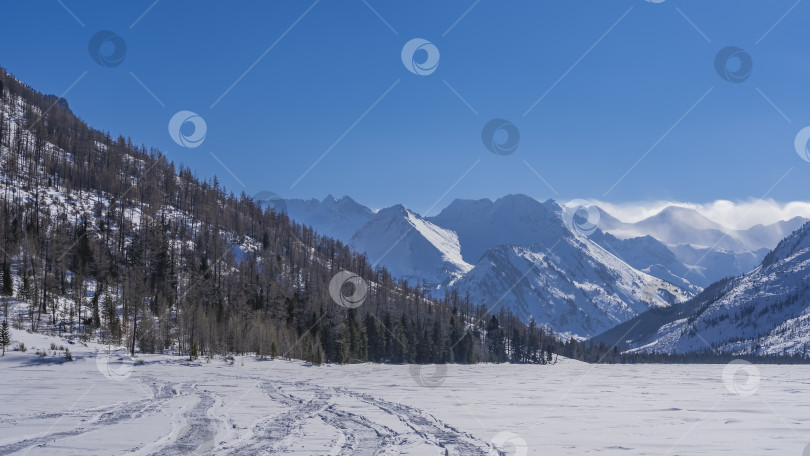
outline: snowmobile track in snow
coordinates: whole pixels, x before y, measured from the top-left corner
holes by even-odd
[[[340,436],[331,446],[329,455],[366,455],[397,454],[397,448],[400,444],[417,442],[436,447],[437,453],[441,452],[448,455],[489,455],[491,450],[489,445],[440,421],[434,417],[411,407],[381,400],[369,395],[333,388],[325,388],[305,382],[262,381],[258,387],[271,399],[288,407],[284,412],[267,418],[256,425],[250,442],[236,451],[240,454],[281,454],[293,451],[292,446],[296,440],[306,438],[305,427],[308,420],[317,419],[336,430]],[[385,425],[373,422],[363,415],[339,409],[331,400],[336,396],[345,396],[394,416],[408,428],[409,432],[398,432]],[[284,391],[295,390],[298,395]]]

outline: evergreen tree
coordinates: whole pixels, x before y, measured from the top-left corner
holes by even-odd
[[[517,328],[514,328],[512,333],[511,346],[511,363],[525,363],[525,354],[524,352],[525,348],[524,343],[523,336]]]
[[[2,286],[0,289],[0,294],[7,296],[11,296],[13,293],[13,279],[11,269],[11,263],[7,261],[2,264],[1,270],[2,276]]]
[[[430,361],[432,363],[442,363],[446,362],[445,355],[445,348],[444,337],[443,337],[439,320],[438,319],[434,321],[432,333],[432,339]]]
[[[502,328],[501,330],[499,319],[494,315],[492,315],[486,329],[486,335],[492,362],[500,363],[506,361],[506,351],[504,334]]]
[[[533,317],[530,320],[526,345],[526,354],[528,362],[535,363],[541,362],[543,355],[540,351],[540,345],[537,326],[536,322]]]
[[[5,353],[6,346],[10,345],[11,341],[11,335],[9,327],[7,320],[4,319],[0,327],[0,345],[2,348],[2,354],[4,357]]]

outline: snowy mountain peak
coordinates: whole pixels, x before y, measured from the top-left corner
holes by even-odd
[[[397,204],[392,206],[385,208],[379,210],[376,215],[376,218],[396,218],[406,216],[413,213],[411,211],[400,204]]]
[[[471,200],[463,199],[455,199],[436,216],[432,218],[447,220],[457,220],[468,216],[468,214],[476,214],[488,210],[493,204],[492,200],[488,199]]]
[[[365,252],[373,263],[385,265],[394,276],[416,282],[427,281],[429,285],[435,287],[452,285],[457,279],[471,270],[472,266],[462,259],[458,236],[455,232],[438,226],[399,204],[379,210],[351,239],[350,246],[361,252]]]
[[[356,202],[355,200],[348,196],[344,196],[340,198],[338,198],[330,194],[329,194],[320,202],[325,205],[330,205],[353,209],[354,210],[358,210],[364,212],[372,212],[368,208]]]
[[[715,229],[723,231],[727,229],[721,225],[712,221],[693,209],[680,206],[667,206],[657,214],[639,222],[641,225],[648,224],[652,224],[671,223],[681,225],[687,225],[693,229],[705,230],[708,229]]]
[[[545,204],[525,195],[508,195],[495,201],[487,200],[456,200],[446,209],[436,216],[428,219],[433,223],[456,232],[461,243],[463,258],[470,263],[476,263],[489,248],[500,245],[529,245],[539,243],[545,244],[550,240],[559,238],[568,232],[560,218],[558,206]]]

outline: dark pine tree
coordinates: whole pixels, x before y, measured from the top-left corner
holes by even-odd
[[[6,346],[10,345],[11,341],[11,335],[9,327],[7,320],[4,319],[0,326],[0,346],[2,346],[2,354],[4,357],[5,353]]]

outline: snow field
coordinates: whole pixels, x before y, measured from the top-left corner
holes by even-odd
[[[588,365],[566,359],[554,365],[450,365],[442,368],[393,365],[310,366],[297,361],[258,361],[248,356],[236,356],[233,363],[220,358],[192,363],[171,355],[139,355],[134,363],[119,349],[106,359],[101,345],[74,343],[43,335],[14,331],[12,348],[22,341],[28,346],[28,352],[10,351],[0,361],[0,454],[82,454],[244,454],[333,455],[350,454],[477,455],[500,454],[531,455],[802,455],[810,440],[810,385],[805,366],[733,365]],[[66,362],[60,351],[53,357],[50,342],[69,347],[76,361]],[[33,352],[48,348],[48,356],[42,358]],[[108,370],[104,362],[109,359],[114,366]]]

